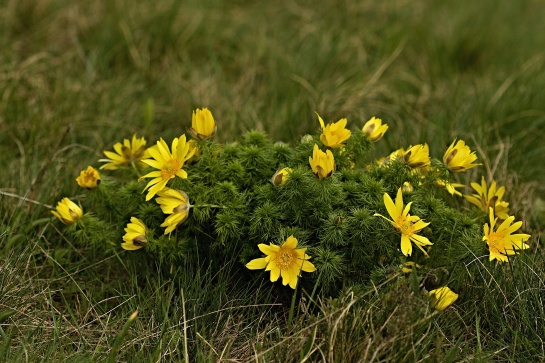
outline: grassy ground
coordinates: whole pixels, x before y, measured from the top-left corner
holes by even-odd
[[[545,223],[545,167],[542,161],[545,154],[545,58],[541,44],[545,44],[544,1],[327,1],[319,5],[307,0],[270,2],[234,1],[124,1],[6,0],[0,3],[0,163],[0,256],[0,361],[99,361],[116,358],[111,353],[126,321],[136,309],[140,314],[121,340],[119,359],[126,361],[222,361],[291,362],[321,360],[330,362],[371,361],[545,361],[544,335],[545,261],[538,236]],[[220,141],[234,141],[246,129],[266,130],[274,140],[294,141],[317,129],[314,110],[329,120],[344,117],[359,125],[375,114],[391,125],[386,140],[378,146],[381,154],[411,143],[429,142],[432,155],[438,157],[456,135],[475,147],[484,166],[468,175],[468,182],[484,175],[507,186],[507,200],[533,236],[531,249],[515,263],[491,270],[481,264],[455,307],[440,314],[432,313],[418,296],[418,287],[400,283],[384,294],[379,286],[368,291],[347,292],[335,299],[326,296],[299,304],[294,322],[288,327],[287,307],[274,302],[264,304],[270,286],[238,286],[229,275],[230,263],[218,272],[191,265],[170,266],[148,261],[126,261],[123,254],[105,255],[100,251],[75,245],[50,220],[47,206],[79,192],[73,180],[79,170],[94,162],[115,142],[136,133],[152,139],[177,137],[189,124],[192,109],[208,105],[218,121]],[[12,195],[25,196],[42,204],[24,203]]]

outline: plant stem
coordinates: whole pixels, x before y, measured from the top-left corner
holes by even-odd
[[[295,307],[295,303],[297,292],[298,287],[299,285],[299,281],[298,281],[294,290],[293,296],[292,297],[290,309],[288,319],[288,333],[291,329],[291,327],[294,311]]]

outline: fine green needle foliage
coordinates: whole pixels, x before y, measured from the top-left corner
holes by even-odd
[[[113,170],[104,170],[100,176],[93,167],[88,167],[83,208],[86,212],[82,216],[78,206],[67,204],[78,213],[58,209],[58,213],[69,226],[66,230],[78,243],[118,253],[121,247],[131,250],[125,258],[145,254],[157,262],[178,265],[185,261],[197,266],[221,268],[223,261],[240,261],[234,268],[235,275],[254,281],[264,281],[263,274],[248,275],[243,266],[270,271],[273,283],[280,277],[293,288],[297,280],[306,289],[322,295],[336,295],[347,289],[360,288],[385,281],[392,274],[404,275],[413,269],[425,292],[448,284],[462,290],[466,266],[476,256],[487,255],[487,245],[483,240],[484,215],[471,219],[456,201],[457,196],[446,193],[445,185],[454,177],[445,164],[430,157],[427,144],[399,150],[382,160],[374,161],[371,152],[375,146],[362,131],[337,130],[329,123],[320,135],[313,135],[293,144],[275,143],[262,131],[250,131],[242,135],[239,141],[223,144],[202,135],[186,144],[185,134],[175,139],[169,152],[170,142],[161,142],[140,152],[154,158],[138,160],[141,164],[124,172],[122,160],[138,157],[127,148],[118,156],[106,152],[119,162]],[[144,200],[145,182],[136,176],[156,177],[147,186],[165,181],[163,189],[154,190],[155,199]],[[500,234],[487,236],[491,251],[495,243],[511,243]],[[512,256],[528,246],[520,243],[513,249],[499,251]],[[212,114],[207,110],[211,130],[217,130]],[[334,141],[338,132],[342,133],[343,144]],[[257,246],[267,257],[257,259]],[[322,141],[334,146],[323,151]],[[116,244],[124,231],[124,243]],[[466,161],[455,159],[459,168]],[[104,178],[105,183],[94,183],[97,178]],[[206,124],[193,124],[206,130]],[[467,153],[472,152],[460,141]],[[301,271],[312,272],[301,277]],[[275,291],[282,288],[273,284]]]

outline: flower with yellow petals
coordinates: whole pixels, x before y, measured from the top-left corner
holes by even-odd
[[[217,126],[211,112],[206,108],[196,109],[192,114],[192,127],[188,129],[188,131],[192,137],[200,140],[204,140],[214,136],[217,130]]]
[[[285,184],[289,176],[289,175],[292,171],[292,169],[287,167],[285,168],[279,169],[273,176],[271,180],[272,184],[276,186],[279,186]]]
[[[443,311],[451,305],[458,299],[459,295],[455,293],[449,288],[446,285],[437,289],[432,290],[428,293],[431,299],[431,304],[435,309],[439,311]]]
[[[149,188],[146,198],[147,201],[164,188],[169,180],[177,176],[183,179],[187,179],[187,172],[182,169],[185,162],[193,156],[195,150],[189,151],[189,145],[184,134],[179,138],[175,138],[172,143],[172,154],[166,142],[162,138],[157,143],[156,147],[148,149],[152,159],[141,160],[150,166],[159,170],[151,172],[141,177],[139,180],[146,178],[154,178],[145,186],[144,191]]]
[[[135,217],[131,217],[130,221],[125,229],[125,234],[123,237],[124,243],[121,244],[121,247],[126,250],[137,250],[147,245],[147,234],[148,230],[142,221]]]
[[[380,140],[388,129],[388,124],[382,124],[382,120],[373,116],[368,122],[363,126],[362,131],[369,140],[374,143]]]
[[[403,160],[412,168],[418,168],[427,167],[431,165],[431,160],[429,154],[429,148],[427,144],[417,144],[419,145],[412,146],[406,151],[403,156]]]
[[[386,192],[384,195],[384,203],[389,214],[392,219],[389,219],[380,214],[376,213],[373,216],[379,216],[389,221],[401,234],[401,250],[404,255],[407,256],[412,254],[412,246],[411,241],[427,255],[427,253],[421,246],[432,245],[432,243],[425,237],[415,233],[429,225],[429,223],[424,222],[417,216],[412,216],[408,214],[410,210],[411,202],[404,206],[402,196],[402,189],[399,187],[396,198],[395,205],[391,198]]]
[[[450,183],[449,181],[441,179],[438,179],[434,182],[439,186],[441,186],[445,188],[451,195],[455,195],[462,196],[462,193],[455,189],[457,188],[464,187],[464,184],[456,183]]]
[[[189,148],[188,154],[189,153],[193,152],[193,156],[185,162],[189,165],[192,164],[193,164],[195,157],[197,157],[201,155],[201,152],[199,147],[197,141],[193,140],[189,140],[188,142]]]
[[[347,119],[345,118],[340,119],[339,121],[334,123],[332,122],[326,126],[323,120],[317,112],[316,114],[318,117],[322,130],[320,137],[321,142],[327,147],[334,148],[338,148],[344,146],[344,142],[349,139],[351,135],[351,131],[345,128],[347,123]]]
[[[402,188],[402,192],[405,193],[412,193],[414,192],[414,188],[410,182],[407,181],[403,183]]]
[[[335,170],[335,162],[334,157],[330,150],[326,150],[325,153],[319,149],[316,143],[313,150],[313,156],[309,158],[309,162],[314,173],[320,179],[331,176]]]
[[[101,182],[101,178],[99,173],[96,169],[89,165],[86,170],[82,170],[76,181],[79,186],[83,188],[92,189],[97,187]]]
[[[63,223],[67,225],[73,224],[82,217],[83,213],[82,209],[68,198],[63,198],[57,205],[55,210],[50,212],[59,219]]]
[[[482,211],[487,212],[491,206],[494,210],[494,214],[501,219],[504,220],[508,218],[509,207],[509,203],[502,200],[505,192],[505,187],[497,188],[495,180],[492,183],[488,189],[487,185],[487,184],[483,175],[480,185],[474,182],[470,183],[472,187],[478,194],[464,195],[467,200],[481,209]]]
[[[259,243],[258,247],[267,257],[254,259],[245,265],[250,270],[263,269],[270,272],[270,281],[275,283],[282,275],[282,282],[284,286],[289,284],[291,288],[295,289],[301,271],[308,272],[314,272],[316,269],[314,265],[308,261],[311,257],[305,253],[307,248],[296,249],[298,241],[292,234],[280,247],[271,243],[268,245]]]
[[[155,200],[160,206],[164,214],[170,214],[165,220],[161,227],[166,227],[164,234],[169,234],[180,224],[185,221],[188,217],[190,205],[188,196],[185,192],[169,188],[165,188],[157,193],[160,196]]]
[[[388,164],[394,160],[400,160],[402,159],[405,152],[404,148],[401,148],[394,151],[389,155],[386,157],[382,157],[376,161],[377,165],[381,167],[388,165]]]
[[[132,142],[125,138],[123,144],[119,143],[114,144],[114,148],[115,152],[108,151],[104,151],[104,153],[108,159],[101,159],[98,161],[107,163],[100,167],[100,169],[113,170],[119,169],[121,167],[126,167],[132,164],[141,163],[142,159],[149,158],[149,154],[145,147],[146,145],[146,141],[144,137],[138,138],[133,134]]]
[[[517,250],[526,249],[530,247],[525,243],[531,236],[528,234],[511,234],[518,230],[522,225],[521,221],[513,223],[515,216],[510,216],[506,219],[494,230],[497,220],[494,215],[494,211],[491,207],[489,211],[490,225],[489,227],[488,223],[484,225],[484,235],[483,239],[488,245],[490,253],[490,261],[496,259],[500,261],[507,262],[508,260],[507,255],[515,255]]]
[[[443,162],[451,171],[456,172],[463,172],[474,167],[481,165],[482,164],[472,164],[477,158],[476,153],[471,151],[471,149],[467,146],[463,140],[456,140],[456,138],[446,151],[443,157]]]

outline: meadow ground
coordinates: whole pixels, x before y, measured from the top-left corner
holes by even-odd
[[[545,2],[537,0],[517,1],[325,1],[319,4],[311,1],[128,1],[6,0],[0,4],[0,249],[0,360],[8,362],[29,361],[234,361],[247,362],[352,361],[545,361],[545,260],[539,236],[545,224],[545,53]],[[346,291],[335,298],[320,296],[316,301],[300,300],[294,320],[288,324],[288,306],[262,303],[255,295],[268,293],[266,285],[228,290],[229,270],[237,259],[217,272],[185,264],[174,266],[126,258],[126,253],[113,254],[73,244],[50,217],[49,207],[65,196],[77,196],[80,192],[74,180],[80,170],[96,162],[113,143],[137,133],[151,140],[176,137],[190,125],[192,109],[209,106],[219,124],[217,140],[229,143],[251,128],[266,131],[274,141],[297,142],[303,134],[317,132],[316,111],[329,120],[344,117],[358,126],[375,114],[390,125],[386,139],[376,146],[382,155],[402,146],[426,141],[437,158],[456,136],[465,140],[476,150],[483,165],[459,178],[466,185],[483,175],[505,186],[512,211],[532,236],[531,247],[513,264],[483,265],[479,285],[467,286],[457,305],[441,313],[423,313],[419,297],[403,283],[383,294],[379,285],[363,291]],[[135,310],[140,314],[130,327],[124,325]]]

